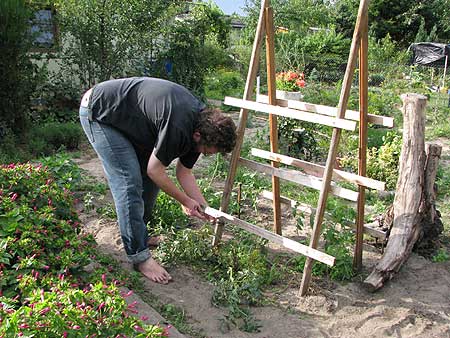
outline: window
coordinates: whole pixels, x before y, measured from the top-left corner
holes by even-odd
[[[58,34],[54,15],[54,11],[51,9],[42,9],[34,12],[34,15],[31,21],[31,31],[33,42],[34,47],[40,50],[45,50],[54,49],[57,45]]]

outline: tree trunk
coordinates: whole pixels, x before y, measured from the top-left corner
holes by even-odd
[[[393,222],[385,252],[373,271],[364,282],[367,287],[373,291],[382,287],[385,281],[390,280],[408,258],[416,242],[423,237],[423,223],[428,223],[431,217],[436,219],[436,211],[434,207],[434,181],[436,174],[437,162],[440,152],[430,146],[429,160],[426,160],[424,135],[425,129],[425,115],[426,97],[418,94],[402,94],[404,119],[403,126],[403,142],[399,166],[399,177],[397,182],[396,193],[391,211]]]

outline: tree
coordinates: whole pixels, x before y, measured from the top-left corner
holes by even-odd
[[[389,34],[393,40],[403,47],[408,47],[410,43],[414,42],[416,36],[420,29],[427,34],[433,30],[433,26],[438,22],[441,29],[437,29],[437,39],[444,40],[449,38],[450,26],[448,22],[450,18],[450,0],[430,0],[426,1],[408,0],[371,0],[369,7],[369,26],[370,34],[378,40],[384,38]],[[360,0],[339,0],[335,2],[336,24],[338,31],[343,33],[350,38],[352,35]],[[423,21],[423,28],[420,27]]]
[[[85,89],[100,81],[106,80],[112,77],[123,76],[133,72],[133,65],[141,63],[143,59],[152,58],[154,53],[153,48],[169,17],[173,15],[177,1],[173,0],[144,1],[136,0],[123,1],[119,0],[55,0],[60,22],[63,42],[61,54],[63,55],[65,71],[80,80],[80,86]]]
[[[185,86],[201,97],[204,92],[204,78],[208,70],[223,62],[223,53],[217,51],[227,48],[230,25],[229,20],[225,18],[223,12],[215,5],[211,3],[209,4],[198,4],[193,6],[190,11],[189,15],[173,20],[161,37],[161,41],[165,44],[159,50],[155,64],[152,67],[152,72],[158,76],[167,78]]]
[[[1,76],[0,87],[0,143],[4,135],[11,131],[18,135],[26,129],[27,115],[29,108],[30,98],[35,84],[34,79],[34,72],[35,68],[31,62],[28,52],[31,46],[31,42],[29,30],[29,23],[30,13],[24,0],[2,0],[0,3],[0,72]]]

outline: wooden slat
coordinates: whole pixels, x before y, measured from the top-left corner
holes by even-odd
[[[287,204],[298,211],[311,215],[313,218],[317,209],[304,203],[300,203],[296,201],[283,196],[280,196],[281,203]],[[364,233],[365,233],[375,238],[379,239],[383,241],[386,239],[386,233],[369,225],[372,224],[376,225],[378,223],[371,223],[369,224],[364,224]],[[261,194],[262,197],[272,201],[273,196],[270,191],[264,190]],[[343,220],[342,224],[355,228],[355,223],[353,222]],[[328,219],[332,219],[332,214],[325,212],[324,217]]]
[[[324,166],[297,159],[287,156],[259,149],[252,148],[250,153],[254,156],[273,161],[277,161],[281,163],[294,166],[303,170],[307,174],[319,177],[323,177]],[[335,169],[333,169],[333,179],[336,180],[345,181],[364,186],[368,188],[375,189],[381,191],[385,191],[385,182],[372,179],[366,177]]]
[[[341,93],[338,106],[337,118],[343,118],[347,107],[349,96],[357,59],[360,43],[361,35],[365,25],[366,16],[364,14],[368,9],[369,0],[361,0],[351,46],[346,70],[342,84]],[[331,180],[337,153],[339,143],[341,135],[341,129],[333,128],[330,147],[328,154],[323,177],[323,185],[319,197],[316,215],[314,222],[312,237],[310,243],[310,247],[316,248],[320,239],[321,229],[328,194],[331,187]],[[311,258],[307,258],[303,272],[302,281],[300,288],[300,295],[304,296],[308,290],[313,266],[314,262]]]
[[[247,122],[248,114],[248,110],[241,108],[237,129],[236,145],[231,156],[229,172],[226,180],[222,197],[220,209],[225,212],[228,208],[230,199],[236,173]],[[258,23],[256,29],[255,36],[248,73],[244,90],[243,98],[248,100],[252,97],[257,73],[259,66],[259,60],[261,52],[262,39],[265,31],[264,8],[266,0],[262,0]],[[215,232],[213,241],[213,245],[217,245],[221,239],[224,225],[217,221],[215,228]]]
[[[240,157],[239,163],[253,170],[263,173],[267,175],[276,176],[282,179],[286,180],[312,188],[318,190],[320,190],[322,186],[322,180],[314,176],[306,175],[298,171],[294,170],[284,169],[278,168],[274,168],[270,166],[246,159]],[[358,193],[354,191],[336,186],[335,183],[331,183],[331,193],[342,198],[355,202],[357,201],[358,197]]]
[[[358,174],[362,176],[366,176],[367,168],[367,156],[368,134],[368,20],[367,16],[364,20],[364,25],[361,37],[361,44],[359,52],[359,102],[360,112],[359,135],[359,146],[358,151],[359,155],[358,162]],[[357,204],[356,229],[356,236],[353,263],[353,266],[356,271],[360,271],[362,267],[363,241],[365,207],[365,187],[361,185],[358,188],[359,196]],[[363,15],[368,16],[367,12]]]
[[[266,1],[265,12],[266,39],[267,81],[269,104],[274,104],[276,97],[275,59],[274,40],[273,10],[270,6],[270,1]],[[274,194],[273,205],[274,222],[273,227],[274,232],[280,235],[282,234],[281,223],[281,212],[279,196],[280,196],[280,185],[279,178],[275,176],[272,176],[272,190]],[[277,116],[273,114],[269,114],[270,140],[270,147],[271,151],[276,152],[278,151],[278,135]],[[272,162],[272,167],[278,167],[279,163],[275,161]]]
[[[280,99],[276,99],[276,105],[304,111],[312,113],[336,117],[337,115],[337,108],[335,107],[309,103],[301,101]],[[377,125],[383,126],[389,128],[394,128],[394,119],[395,118],[371,114],[368,114],[368,122]],[[358,121],[360,120],[359,112],[352,110],[346,110],[345,115],[345,119],[349,120]],[[268,97],[265,95],[258,95],[256,101],[260,103],[268,104]]]
[[[334,257],[290,239],[279,235],[237,218],[213,208],[207,207],[204,212],[211,216],[233,224],[247,231],[280,245],[293,251],[314,259],[330,266],[334,266],[335,259]]]
[[[304,121],[317,123],[337,128],[353,131],[356,129],[356,122],[339,118],[331,117],[297,110],[283,107],[270,105],[231,97],[225,97],[224,104],[228,105],[257,111],[286,117]]]

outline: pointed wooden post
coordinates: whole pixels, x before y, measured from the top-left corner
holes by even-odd
[[[270,1],[268,0],[265,5],[265,16],[266,38],[266,49],[267,71],[268,99],[270,105],[276,105],[276,88],[275,65],[274,36],[273,13],[273,9],[270,5]],[[281,228],[281,214],[280,191],[280,185],[279,178],[272,175],[273,206],[274,214],[274,220],[273,231],[281,236],[282,231]],[[278,139],[277,116],[273,114],[269,114],[270,138],[270,146],[271,152],[278,152]],[[273,160],[271,163],[273,167],[278,167],[279,163]]]
[[[359,100],[360,112],[359,135],[359,154],[358,175],[362,176],[366,176],[367,161],[368,123],[367,121],[368,117],[368,14],[366,11],[364,21],[364,25],[361,40],[361,44],[359,54]],[[357,205],[356,228],[356,240],[354,254],[353,266],[356,271],[361,270],[362,266],[363,242],[364,225],[365,203],[365,186],[359,185],[358,188],[359,196]]]
[[[362,36],[363,29],[367,17],[365,14],[368,9],[369,0],[361,0],[351,46],[347,67],[343,81],[341,93],[338,108],[337,118],[344,118],[347,107],[351,86]],[[336,158],[341,132],[340,128],[334,128],[323,177],[322,188],[319,197],[317,211],[314,221],[313,232],[309,247],[317,248],[320,236],[322,223],[325,211],[327,198],[330,187],[331,180]],[[314,260],[308,257],[305,264],[300,291],[301,296],[305,295],[309,287]]]
[[[242,144],[248,117],[248,109],[241,109],[238,123],[236,144],[231,157],[230,168],[223,192],[220,210],[226,212],[228,207],[234,182],[235,177]],[[243,98],[246,100],[251,99],[258,69],[259,62],[263,37],[265,33],[265,21],[264,17],[265,7],[265,0],[263,0],[261,4],[261,8],[253,46],[249,69],[245,86]],[[213,241],[213,245],[217,245],[221,239],[224,225],[222,221],[217,222],[215,228],[215,233]]]

